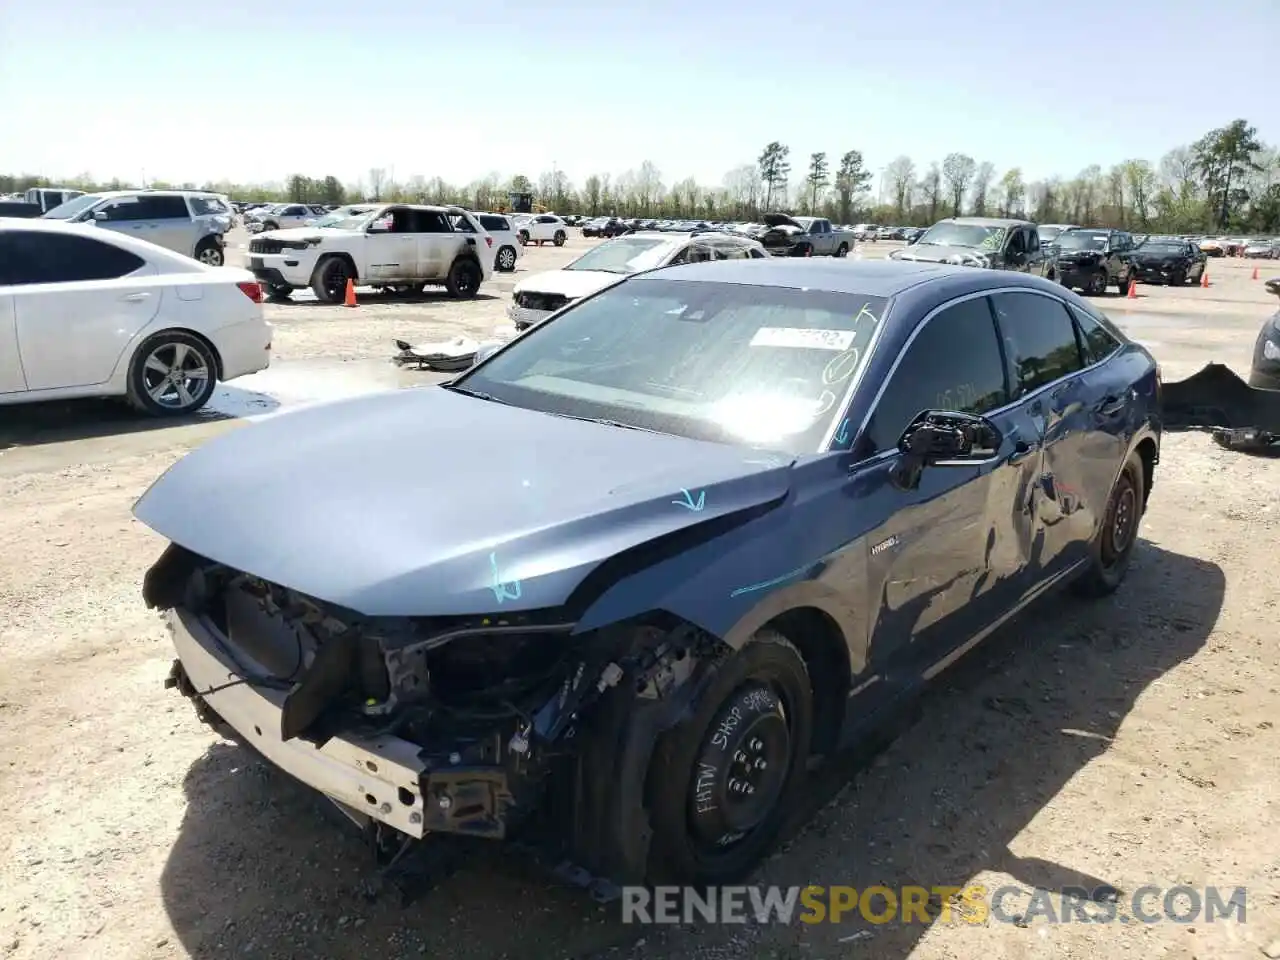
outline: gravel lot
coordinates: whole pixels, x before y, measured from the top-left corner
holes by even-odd
[[[850,775],[814,785],[815,818],[758,874],[758,883],[872,885],[1111,886],[1130,892],[1145,884],[1248,887],[1248,922],[1093,926],[1076,923],[885,925],[861,931],[858,920],[841,925],[639,928],[520,862],[498,856],[473,863],[411,910],[361,895],[370,864],[359,842],[335,831],[312,795],[203,728],[183,699],[161,687],[173,655],[160,622],[139,601],[140,579],[162,544],[129,516],[133,500],[176,458],[248,415],[313,400],[430,380],[389,366],[392,337],[422,341],[501,330],[513,278],[487,284],[484,298],[464,304],[431,294],[412,304],[366,295],[358,311],[304,302],[267,308],[277,331],[273,369],[223,388],[213,411],[184,424],[139,423],[108,402],[6,408],[0,428],[0,737],[0,955],[15,960],[211,957],[312,958],[685,957],[874,958],[1258,958],[1280,937],[1280,716],[1274,568],[1268,564],[1280,517],[1280,462],[1223,451],[1202,434],[1168,435],[1140,548],[1126,586],[1108,602],[1053,599],[985,644],[939,683],[897,739],[872,759],[849,761]],[[1275,305],[1242,262],[1210,261],[1210,290],[1141,287],[1138,300],[1105,299],[1116,320],[1154,351],[1171,380],[1218,359],[1244,373],[1258,326]],[[516,277],[563,263],[589,243],[578,239],[565,248],[528,249]],[[883,256],[892,243],[869,245],[867,256]]]

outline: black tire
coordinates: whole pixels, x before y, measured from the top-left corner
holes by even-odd
[[[356,279],[355,274],[350,265],[342,256],[328,256],[318,263],[313,273],[311,287],[317,298],[323,303],[335,304],[344,302],[347,281]]]
[[[217,359],[211,347],[197,336],[180,331],[165,331],[150,337],[139,346],[131,360],[126,387],[126,400],[135,409],[152,416],[184,416],[202,408],[208,401],[216,388],[218,369]],[[189,376],[184,376],[180,388],[176,381],[170,380],[168,386],[163,386],[167,378],[147,365],[153,355],[163,363],[181,362],[181,369]],[[203,370],[204,378],[198,382],[192,376],[199,370]],[[180,390],[186,390],[190,399],[183,401]],[[171,374],[177,369],[171,366]]]
[[[1098,296],[1106,295],[1108,283],[1108,276],[1105,270],[1099,270],[1090,277],[1089,285],[1085,291],[1087,295]]]
[[[647,789],[653,831],[648,876],[651,883],[714,884],[733,882],[748,873],[771,851],[784,824],[796,792],[804,781],[812,724],[812,689],[805,662],[795,647],[778,632],[762,629],[740,650],[716,664],[691,718],[661,736],[651,761]],[[761,794],[753,800],[738,791],[744,782]]]
[[[1131,276],[1118,281],[1118,291],[1120,296],[1127,296],[1133,281]]]
[[[565,244],[567,237],[564,231],[557,231],[554,235],[553,242],[556,247],[561,247]]]
[[[500,272],[514,272],[516,268],[517,258],[517,253],[515,249],[509,245],[505,245],[499,248],[495,258],[495,269]]]
[[[263,228],[262,233],[270,230],[279,230],[279,224],[272,221],[265,221],[263,224]]]
[[[468,299],[473,298],[477,295],[482,279],[482,274],[479,264],[473,259],[465,257],[459,257],[452,265],[446,279],[446,287],[451,297],[459,299]]]
[[[792,255],[796,257],[806,257],[811,256],[812,247],[807,244],[800,244],[793,248]]]
[[[1183,286],[1188,280],[1186,271],[1178,271],[1171,274],[1167,283],[1171,286]]]
[[[517,233],[518,242],[523,246],[527,246],[530,238],[528,231],[522,230]]]
[[[1138,528],[1144,511],[1146,495],[1143,464],[1136,453],[1130,453],[1109,495],[1101,526],[1091,547],[1091,558],[1088,570],[1074,584],[1077,594],[1090,597],[1101,597],[1114,592],[1125,578],[1138,537]]]
[[[849,247],[847,243],[842,242],[836,250],[834,256],[838,258],[843,258],[847,256],[849,251]]]
[[[274,301],[288,301],[294,289],[291,285],[275,285],[268,283],[264,285],[267,299]]]
[[[205,238],[196,246],[193,258],[209,266],[221,267],[225,265],[225,255],[223,247],[212,238]]]

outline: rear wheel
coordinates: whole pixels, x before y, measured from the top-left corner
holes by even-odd
[[[517,239],[522,246],[527,246],[530,238],[528,231],[522,230],[517,233]]]
[[[557,231],[554,235],[553,242],[556,247],[560,247],[564,245],[567,239],[566,234],[562,231]]]
[[[1105,270],[1099,270],[1090,277],[1089,285],[1086,289],[1086,294],[1097,296],[1101,296],[1106,294],[1108,282],[1108,276]]]
[[[194,252],[194,258],[205,265],[219,267],[225,265],[225,257],[223,247],[212,238],[205,238],[196,248]]]
[[[168,331],[156,335],[144,342],[135,353],[129,372],[126,397],[129,403],[140,411],[155,416],[179,416],[193,412],[206,405],[216,386],[216,360],[210,347],[196,336],[179,331]]]
[[[1137,540],[1139,523],[1144,510],[1145,498],[1144,472],[1142,462],[1136,454],[1130,454],[1112,489],[1100,528],[1092,546],[1092,557],[1088,571],[1076,584],[1076,591],[1086,596],[1103,596],[1116,591],[1126,575]]]
[[[692,717],[662,736],[654,753],[647,787],[654,831],[648,877],[654,883],[718,884],[742,877],[770,852],[784,823],[788,807],[805,774],[812,719],[812,690],[806,665],[796,648],[779,633],[766,629],[756,634],[743,648],[718,664]]]
[[[495,260],[495,265],[496,269],[502,272],[512,272],[516,269],[517,255],[515,249],[509,245],[500,247]]]
[[[840,258],[846,257],[849,251],[848,244],[842,242],[838,247],[835,253],[835,257]]]
[[[480,267],[474,260],[467,258],[461,258],[453,262],[446,280],[446,286],[450,295],[455,298],[464,299],[473,298],[478,292],[482,277]]]

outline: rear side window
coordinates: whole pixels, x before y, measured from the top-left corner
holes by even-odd
[[[192,213],[197,216],[221,214],[229,212],[225,204],[219,199],[215,197],[201,197],[197,196],[188,198]]]
[[[101,241],[87,237],[40,231],[0,231],[0,285],[26,285],[114,279],[126,276],[144,265],[145,261],[131,252]]]
[[[150,220],[169,219],[188,219],[190,214],[184,197],[171,195],[165,196],[145,195],[138,198],[138,212],[134,214],[134,219]]]
[[[1082,310],[1072,306],[1071,311],[1079,328],[1088,364],[1096,363],[1111,355],[1119,348],[1120,343],[1098,320]]]
[[[483,215],[479,217],[479,221],[484,228],[488,231],[499,231],[497,232],[509,231],[511,228],[505,217],[493,215]]]
[[[931,409],[980,415],[1008,404],[1005,371],[990,307],[983,297],[950,306],[933,317],[911,342],[875,407],[860,449],[865,455],[895,449],[904,430],[923,411]]]
[[[1026,393],[1080,370],[1083,365],[1074,325],[1065,305],[1056,299],[1029,292],[1012,292],[993,295],[992,299],[1009,358],[1014,366],[1019,394]]]

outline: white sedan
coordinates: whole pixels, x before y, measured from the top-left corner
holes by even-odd
[[[182,415],[201,408],[209,399],[218,383],[259,371],[269,366],[272,330],[263,315],[261,287],[247,270],[206,265],[135,237],[60,221],[0,218],[0,405],[89,396],[120,396],[142,412],[154,415]]]

